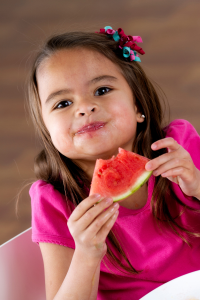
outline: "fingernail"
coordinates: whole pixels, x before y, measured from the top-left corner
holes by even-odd
[[[94,194],[94,195],[96,199],[100,199],[101,195],[99,194]]]
[[[108,203],[108,204],[113,202],[113,199],[109,197],[107,198],[106,199],[106,203]]]
[[[156,148],[157,150],[157,145],[156,144],[152,144],[151,148],[155,150]]]
[[[162,173],[161,176],[164,177],[165,177],[167,173]],[[174,177],[173,175],[172,177]],[[175,175],[175,177],[176,177],[176,176]]]
[[[152,164],[148,163],[147,163],[145,167],[147,169],[145,170],[150,170],[152,168]]]
[[[114,219],[118,216],[119,212],[118,210],[117,210],[112,217],[112,219]]]

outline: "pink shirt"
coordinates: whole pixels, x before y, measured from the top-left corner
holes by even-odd
[[[102,260],[99,287],[97,300],[123,300],[132,299],[137,300],[162,284],[182,275],[200,269],[200,238],[190,237],[191,248],[169,229],[164,225],[161,226],[162,232],[157,226],[150,209],[150,202],[154,185],[154,176],[151,176],[148,185],[148,197],[146,205],[142,208],[137,210],[128,209],[120,206],[118,218],[113,228],[119,237],[121,245],[129,257],[129,259],[136,270],[144,270],[138,275],[130,275],[122,274],[112,266],[108,260],[104,257],[109,270]],[[31,187],[30,192],[32,207],[32,238],[33,242],[45,242],[58,244],[75,249],[75,244],[67,226],[67,222],[69,215],[65,198],[62,194],[55,190],[53,186],[38,179]],[[166,129],[166,137],[172,137],[189,152],[196,167],[200,170],[200,138],[198,134],[191,124],[184,120],[174,120]],[[200,214],[191,211],[187,209],[177,220],[181,225],[190,226],[190,229],[200,233]],[[184,195],[178,185],[172,183],[172,187],[182,203],[187,204],[190,208],[200,209],[200,201],[194,198]],[[173,214],[179,211],[183,208],[174,202],[173,199],[169,199],[169,206]],[[112,271],[122,276],[119,277],[111,275]]]

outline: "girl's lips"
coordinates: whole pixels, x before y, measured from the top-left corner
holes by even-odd
[[[77,131],[75,135],[80,134],[82,134],[88,132],[95,131],[105,126],[106,123],[104,122],[94,122],[82,127]]]

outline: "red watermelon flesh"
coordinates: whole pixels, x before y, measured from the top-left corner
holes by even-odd
[[[145,166],[149,159],[129,151],[119,148],[119,152],[117,156],[107,160],[97,159],[96,163],[93,176],[91,185],[90,194],[99,193],[103,197],[108,196],[112,197],[114,202],[121,200],[127,197],[137,191],[148,179],[151,175],[153,171],[146,171]]]

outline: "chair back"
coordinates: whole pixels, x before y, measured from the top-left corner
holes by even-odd
[[[7,242],[0,246],[0,299],[5,300],[46,300],[45,289],[44,270],[42,257],[39,246],[32,242],[31,236],[32,232],[32,228],[28,229]]]

